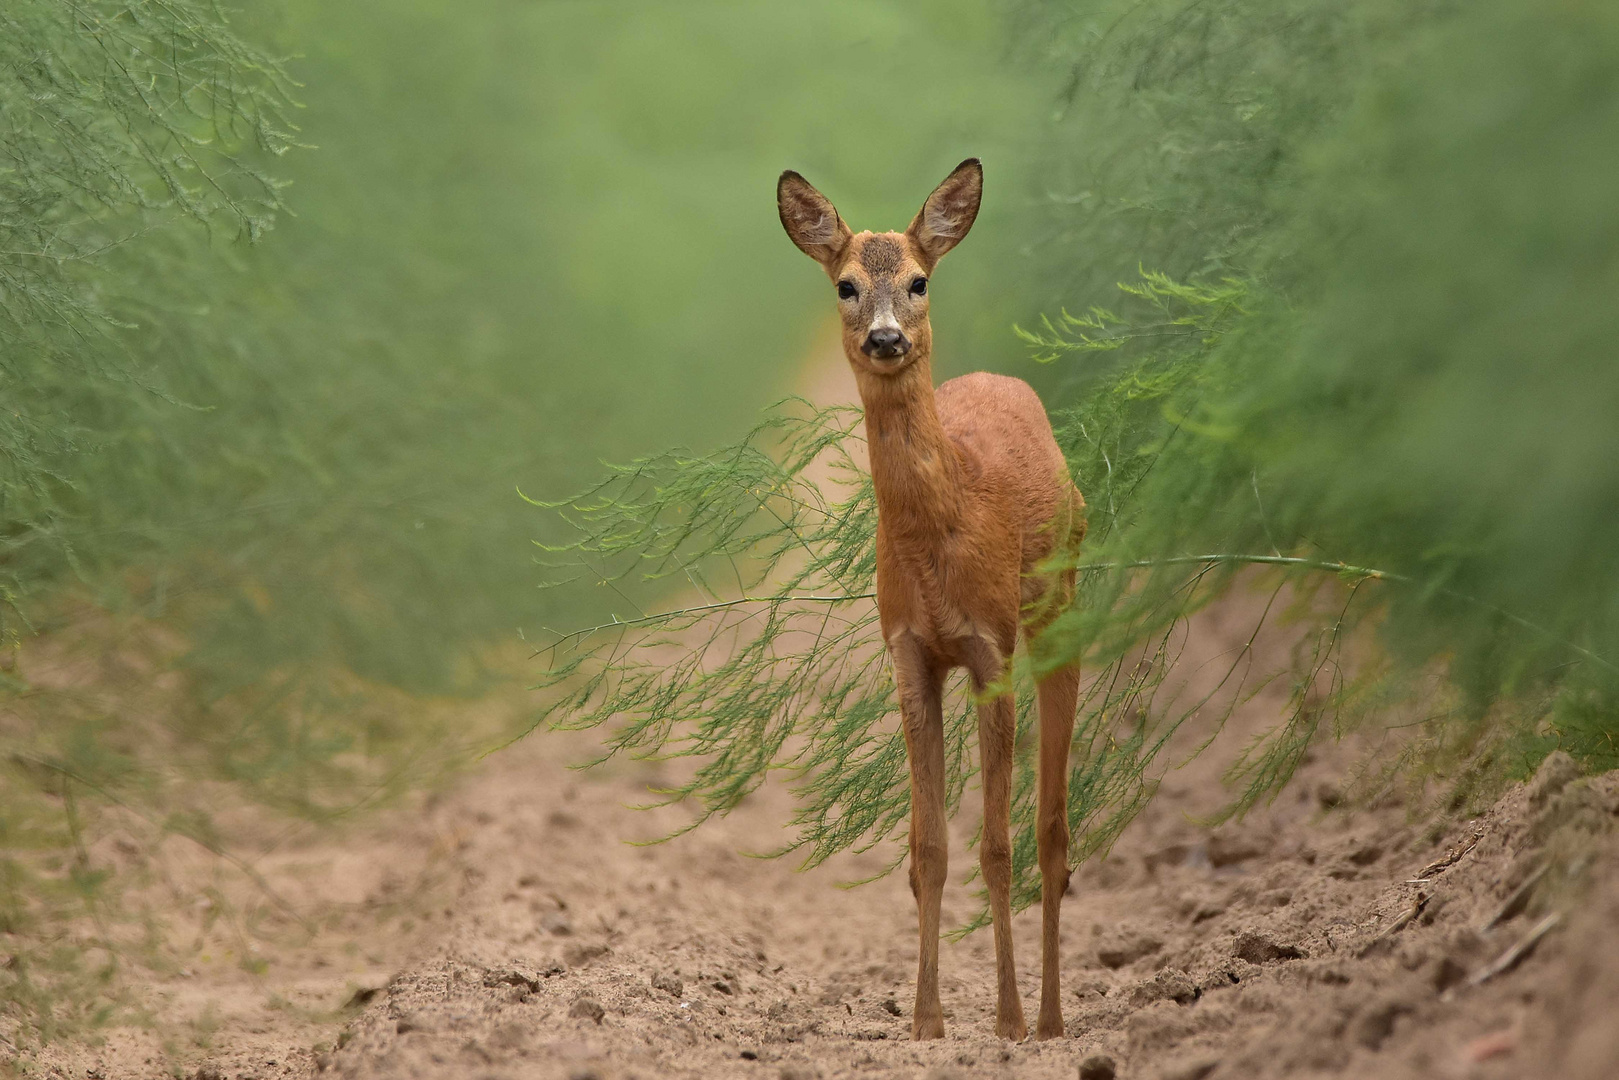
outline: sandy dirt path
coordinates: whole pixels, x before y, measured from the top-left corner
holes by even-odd
[[[1544,899],[1485,934],[1480,930],[1543,856],[1553,823],[1603,836],[1619,804],[1619,784],[1548,778],[1537,794],[1518,790],[1490,814],[1433,837],[1414,834],[1399,807],[1322,815],[1318,793],[1332,783],[1323,764],[1276,807],[1213,833],[1187,821],[1219,795],[1198,777],[1175,778],[1105,862],[1083,869],[1065,906],[1063,966],[1070,1038],[1013,1045],[993,1038],[990,939],[981,933],[942,948],[948,1039],[919,1045],[906,1040],[916,950],[911,898],[900,874],[848,891],[838,881],[878,867],[874,856],[799,874],[786,863],[742,856],[778,841],[788,801],[779,789],[757,793],[730,817],[670,843],[642,848],[625,843],[684,823],[685,809],[630,810],[660,778],[650,766],[613,766],[585,778],[562,767],[588,749],[581,738],[546,736],[520,743],[428,807],[392,814],[387,845],[346,852],[350,873],[383,881],[388,859],[451,840],[436,891],[414,906],[435,915],[383,978],[269,979],[281,1000],[305,1001],[305,1019],[254,1032],[255,1017],[287,1015],[267,1002],[221,1018],[211,1051],[190,1050],[192,1077],[515,1078],[826,1077],[1135,1077],[1186,1080],[1208,1076],[1610,1077],[1619,1052],[1618,877],[1608,841],[1584,848],[1594,888],[1518,967],[1476,988],[1465,982],[1545,918]],[[113,1077],[163,1075],[166,1058],[133,1034],[110,1041],[58,1075]],[[1017,917],[1020,983],[1028,1006],[1037,996],[1037,915]],[[959,923],[975,910],[959,835],[945,916]],[[1466,847],[1456,862],[1411,885],[1424,866]],[[1414,920],[1389,933],[1420,892],[1432,897]],[[169,1007],[196,1006],[195,988]]]

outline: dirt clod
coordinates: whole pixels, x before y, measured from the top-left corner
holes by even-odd
[[[1082,1060],[1078,1068],[1078,1080],[1114,1080],[1117,1075],[1117,1065],[1113,1058],[1104,1054],[1095,1054]]]
[[[1210,836],[1206,848],[1209,863],[1217,869],[1249,861],[1267,854],[1269,845],[1260,838],[1240,833],[1217,832]]]
[[[1138,1006],[1161,1000],[1169,1000],[1181,1004],[1189,1004],[1201,997],[1201,991],[1194,982],[1184,971],[1165,970],[1157,973],[1153,978],[1144,981],[1133,988],[1129,999],[1132,1006]]]
[[[1082,1001],[1090,999],[1105,998],[1110,992],[1111,988],[1107,982],[1097,978],[1081,978],[1074,981],[1070,987],[1071,994]]]
[[[358,986],[342,1005],[342,1009],[351,1009],[360,1008],[370,1003],[385,987],[386,983],[373,983],[371,984]]]
[[[1216,1069],[1220,1063],[1220,1058],[1212,1056],[1198,1056],[1171,1063],[1159,1072],[1159,1080],[1202,1080]]]
[[[1305,959],[1308,954],[1302,949],[1294,945],[1281,943],[1264,934],[1253,931],[1246,931],[1238,935],[1233,947],[1232,954],[1237,958],[1255,964],[1263,964],[1275,961]]]
[[[611,952],[607,945],[598,942],[594,943],[578,943],[568,946],[564,951],[563,958],[568,967],[581,967]]]
[[[544,979],[553,974],[560,973],[560,969],[552,970],[548,968],[530,969],[512,967],[503,969],[490,970],[483,976],[482,984],[487,987],[510,986],[532,992],[538,991]]]
[[[1426,972],[1426,982],[1437,993],[1441,993],[1461,983],[1468,976],[1468,969],[1454,957],[1444,956],[1432,962]]]
[[[1159,952],[1163,947],[1163,940],[1153,933],[1132,929],[1122,929],[1107,933],[1097,945],[1096,954],[1098,960],[1102,965],[1111,969],[1117,969]]]
[[[1414,1005],[1401,997],[1386,997],[1373,1002],[1353,1023],[1353,1036],[1360,1045],[1370,1050],[1377,1050],[1392,1033],[1398,1018],[1414,1011]]]
[[[1527,786],[1526,793],[1529,807],[1533,810],[1540,810],[1570,783],[1579,778],[1581,771],[1574,759],[1564,751],[1559,750],[1552,753],[1542,762]]]
[[[653,988],[664,992],[677,999],[683,995],[684,985],[682,981],[671,973],[667,972],[660,972],[653,975],[650,980],[650,984]]]
[[[597,1024],[601,1024],[605,1015],[605,1008],[594,999],[588,996],[581,996],[574,1001],[569,1010],[569,1015],[574,1018],[589,1019]]]
[[[1382,845],[1375,843],[1369,843],[1357,847],[1349,853],[1348,858],[1351,863],[1358,867],[1367,867],[1377,862],[1383,857],[1384,849]]]

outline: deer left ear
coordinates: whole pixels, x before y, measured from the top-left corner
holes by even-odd
[[[981,203],[983,180],[982,166],[978,159],[970,158],[958,165],[927,199],[907,230],[907,234],[927,262],[929,272],[940,259],[967,235],[975,220]]]
[[[783,226],[795,245],[822,265],[829,274],[833,274],[853,234],[830,201],[795,171],[787,170],[781,174],[778,183],[778,211]]]

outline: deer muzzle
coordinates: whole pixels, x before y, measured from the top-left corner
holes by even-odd
[[[911,341],[897,327],[876,327],[869,331],[861,348],[866,355],[874,359],[893,359],[901,357],[908,353],[912,345]]]

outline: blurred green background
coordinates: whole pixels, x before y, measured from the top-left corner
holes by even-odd
[[[0,685],[0,924],[31,941],[115,887],[65,856],[87,824],[63,806],[139,805],[164,829],[206,831],[199,779],[315,820],[411,787],[501,732],[466,730],[453,705],[523,674],[524,639],[614,610],[605,590],[543,590],[533,541],[558,539],[560,523],[518,497],[555,498],[592,483],[602,466],[673,445],[723,447],[825,359],[829,284],[779,231],[772,185],[785,166],[808,175],[856,227],[902,228],[931,187],[966,155],[985,159],[988,201],[972,235],[941,270],[934,307],[941,375],[989,367],[1029,377],[1052,407],[1091,505],[1097,557],[1279,551],[1385,569],[1408,584],[1382,592],[1376,621],[1412,681],[1442,669],[1455,695],[1430,716],[1434,761],[1505,776],[1561,744],[1595,766],[1618,764],[1619,544],[1618,306],[1619,18],[1609,4],[1366,0],[918,2],[267,1],[224,18],[208,3],[14,0],[0,14]],[[1129,648],[1142,623],[1104,603],[1071,619],[1071,649]],[[1119,293],[1145,269],[1189,288],[1170,297]],[[23,964],[0,995],[32,994]]]
[[[568,616],[534,593],[526,542],[545,526],[514,494],[557,495],[583,483],[599,462],[677,442],[709,447],[746,429],[763,405],[797,389],[827,309],[814,272],[780,236],[772,198],[775,175],[790,164],[817,178],[857,224],[901,228],[937,179],[969,152],[989,158],[995,183],[979,241],[955,259],[938,309],[950,362],[960,369],[1023,360],[1008,326],[1031,308],[1008,257],[1017,242],[1005,226],[1023,197],[1022,167],[1052,86],[1003,65],[997,17],[981,5],[570,4],[381,2],[257,7],[236,29],[289,59],[300,148],[266,162],[288,206],[258,245],[182,222],[127,256],[114,251],[96,285],[130,325],[116,331],[131,368],[157,392],[102,398],[97,445],[70,458],[75,490],[51,521],[79,564],[114,572],[83,581],[162,608],[180,598],[213,616],[196,661],[231,683],[288,662],[339,660],[364,675],[433,690],[455,684],[468,643]],[[46,549],[18,583],[25,591],[67,565]]]

